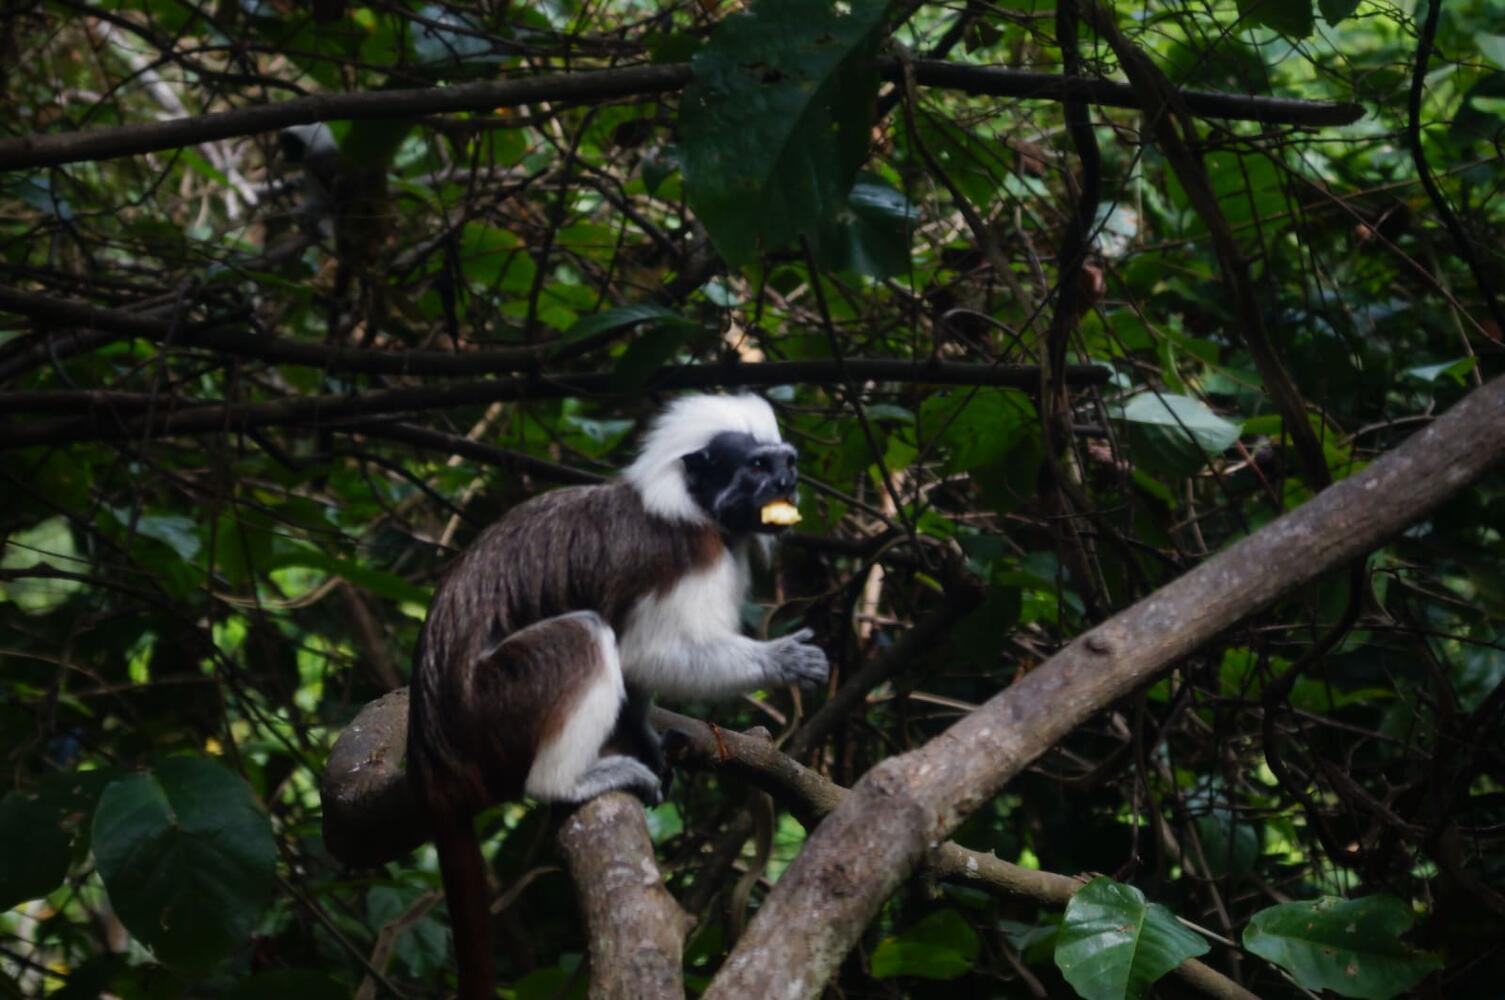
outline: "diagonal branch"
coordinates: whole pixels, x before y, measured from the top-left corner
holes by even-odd
[[[1434,423],[1351,478],[1344,480],[1077,639],[1034,671],[918,750],[886,760],[871,770],[816,830],[769,896],[709,989],[706,997],[792,998],[817,996],[880,907],[934,847],[1032,761],[1100,710],[1231,627],[1307,581],[1360,557],[1482,475],[1505,455],[1505,379],[1498,379],[1470,394]]]

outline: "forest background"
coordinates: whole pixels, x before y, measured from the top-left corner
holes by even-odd
[[[652,811],[611,795],[567,821],[523,802],[486,813],[502,995],[941,996],[1496,996],[1505,971],[1505,518],[1502,276],[1505,272],[1505,3],[1349,0],[805,2],[291,3],[274,0],[14,0],[0,8],[0,733],[0,995],[74,997],[442,996],[454,965],[433,853],[400,803],[401,695],[376,703],[365,740],[329,765],[336,739],[366,704],[400,688],[435,579],[478,530],[528,495],[613,474],[661,402],[684,388],[765,393],[801,454],[803,521],[760,575],[748,629],[772,636],[808,622],[834,663],[829,689],[693,707],[673,796]]]

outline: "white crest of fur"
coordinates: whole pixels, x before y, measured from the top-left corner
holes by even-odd
[[[683,457],[707,446],[717,434],[728,432],[748,433],[761,443],[780,443],[782,439],[773,410],[765,400],[752,394],[737,395],[692,395],[675,400],[657,418],[645,438],[639,456],[622,474],[635,487],[648,511],[671,520],[699,521],[706,516],[688,492]]]

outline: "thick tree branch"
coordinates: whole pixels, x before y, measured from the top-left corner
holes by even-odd
[[[341,733],[329,755],[320,783],[324,843],[332,855],[351,867],[371,867],[403,856],[433,836],[430,820],[411,795],[403,767],[407,740],[408,688],[394,690],[367,704]]]
[[[657,94],[682,89],[692,77],[688,63],[547,74],[523,79],[471,83],[445,87],[317,95],[192,117],[0,140],[0,171],[52,166],[160,151],[321,121],[405,118],[452,112],[482,112],[543,102],[589,102]],[[1106,106],[1138,107],[1133,91],[1124,84],[921,60],[914,63],[917,83],[976,95],[1060,101],[1067,93]],[[1358,104],[1301,101],[1186,91],[1186,105],[1199,115],[1285,124],[1324,126],[1347,124],[1363,115]],[[898,80],[901,74],[896,62],[885,60],[880,69],[885,79]]]
[[[189,435],[303,423],[314,428],[353,418],[525,399],[550,399],[577,396],[640,396],[646,392],[715,387],[838,383],[849,377],[860,381],[1012,387],[1030,391],[1039,384],[1035,366],[868,360],[843,362],[819,361],[686,365],[661,368],[641,384],[629,384],[611,372],[576,374],[564,373],[464,382],[440,386],[412,386],[354,394],[332,394],[239,404],[206,403],[172,397],[89,390],[10,394],[9,404],[0,395],[0,412],[37,412],[67,408],[86,411],[84,416],[0,428],[0,450],[73,441]],[[1082,364],[1068,371],[1068,383],[1076,385],[1102,384],[1110,373],[1106,368]],[[135,416],[127,412],[151,409],[151,414]]]
[[[588,934],[591,975],[590,996],[596,1000],[679,1000],[685,996],[682,978],[682,946],[691,921],[666,889],[657,867],[641,803],[624,792],[612,792],[584,804],[561,824],[557,839],[577,887],[577,894]]]
[[[688,737],[682,758],[694,763],[736,773],[746,781],[766,791],[793,810],[807,830],[837,806],[850,792],[783,754],[765,735],[735,733],[662,709],[655,709],[652,722],[661,729],[674,729]],[[994,856],[947,841],[928,854],[922,864],[928,878],[972,885],[1000,897],[1029,899],[1051,908],[1063,908],[1086,881],[1059,874],[1020,867]],[[1186,982],[1212,997],[1254,1000],[1254,995],[1214,969],[1192,958],[1174,970]]]
[[[1065,649],[920,749],[882,762],[870,771],[816,830],[773,890],[707,992],[706,997],[816,997],[879,908],[933,848],[1028,764],[1097,712],[1234,625],[1309,580],[1360,557],[1489,470],[1505,453],[1505,379],[1499,379],[1472,393],[1434,423],[1370,465],[1073,641]]]

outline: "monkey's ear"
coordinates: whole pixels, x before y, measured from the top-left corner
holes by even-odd
[[[692,479],[698,478],[708,471],[711,465],[710,449],[706,448],[682,456],[682,460],[685,466],[688,476]]]

